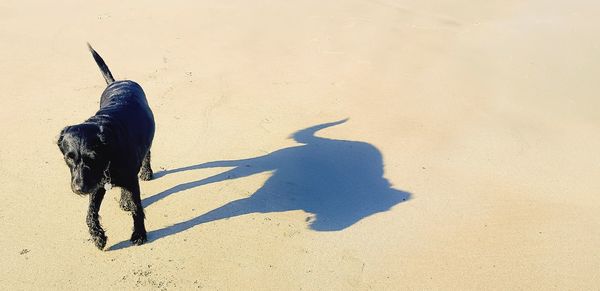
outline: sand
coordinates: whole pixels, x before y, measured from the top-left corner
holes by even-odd
[[[433,1],[350,0],[346,1],[84,1],[7,1],[0,1],[0,128],[3,137],[0,149],[0,279],[3,289],[143,289],[276,290],[382,290],[417,289],[478,290],[592,290],[600,287],[600,162],[599,67],[600,5],[593,1]],[[118,188],[108,192],[100,213],[109,239],[106,251],[98,251],[89,240],[85,223],[87,200],[69,191],[69,173],[53,140],[64,126],[81,122],[94,113],[105,84],[85,45],[88,40],[104,58],[117,79],[134,79],[144,87],[157,122],[152,161],[158,179],[141,183],[150,241],[141,247],[128,245],[132,218],[118,208]]]

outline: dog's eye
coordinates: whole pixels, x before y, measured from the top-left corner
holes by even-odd
[[[65,158],[69,160],[74,160],[75,158],[75,154],[71,152],[70,152],[66,154]]]

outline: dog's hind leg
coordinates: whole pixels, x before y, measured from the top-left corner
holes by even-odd
[[[144,181],[148,181],[152,179],[153,177],[153,172],[151,166],[151,154],[150,150],[149,150],[143,159],[141,169],[139,175],[140,179]]]
[[[139,183],[136,176],[135,178],[130,180],[130,185],[122,187],[122,200],[124,194],[128,196],[127,198],[130,199],[132,208],[131,210],[133,218],[133,232],[130,241],[136,245],[140,245],[147,241],[147,235],[144,222],[145,214],[144,216],[143,207],[141,201]]]
[[[126,188],[121,188],[121,195],[119,204],[120,208],[124,211],[128,211],[129,212],[134,210],[134,205],[131,191],[124,189]]]
[[[104,230],[103,230],[99,221],[99,212],[102,201],[105,194],[105,188],[100,188],[94,192],[89,195],[90,201],[87,215],[86,220],[89,230],[89,232],[96,247],[101,250],[105,247],[107,239]]]

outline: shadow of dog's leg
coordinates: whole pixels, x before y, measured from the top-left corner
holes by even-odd
[[[131,180],[130,185],[122,187],[122,200],[124,192],[129,192],[124,195],[130,196],[126,198],[128,199],[130,198],[132,208],[131,210],[133,218],[133,232],[130,241],[136,245],[140,245],[147,241],[147,235],[144,223],[144,216],[143,207],[141,203],[139,183],[136,176]]]
[[[105,194],[105,189],[100,187],[97,191],[89,195],[90,201],[87,215],[86,220],[89,230],[89,232],[96,247],[101,250],[105,247],[107,238],[104,231],[101,226],[99,219],[99,212],[102,201]]]
[[[150,149],[144,158],[142,162],[142,164],[139,176],[141,180],[146,181],[150,181],[153,177],[153,172],[151,168],[151,156]]]

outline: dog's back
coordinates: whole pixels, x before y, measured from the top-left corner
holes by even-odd
[[[155,128],[155,124],[153,114],[149,106],[144,92],[140,85],[135,82],[129,80],[115,81],[107,65],[97,52],[88,44],[88,47],[100,69],[108,86],[101,95],[100,108],[91,119],[109,119],[109,122],[115,125],[129,139],[123,147],[134,147],[135,154],[141,159],[150,148],[154,136]]]
[[[151,145],[155,130],[155,124],[153,114],[149,106],[143,90],[140,85],[132,81],[126,80],[122,81],[116,81],[108,85],[101,96],[100,109],[95,115],[109,115],[129,131],[128,135],[135,138],[138,142],[147,147]]]

